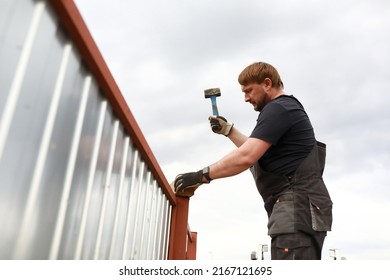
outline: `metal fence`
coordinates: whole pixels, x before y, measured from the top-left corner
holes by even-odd
[[[167,259],[173,203],[160,184],[161,180],[134,141],[140,141],[131,136],[105,93],[100,82],[85,64],[85,59],[64,30],[51,6],[50,1],[19,0],[1,0],[0,9],[0,231],[0,259]]]

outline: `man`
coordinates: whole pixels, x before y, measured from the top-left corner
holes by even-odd
[[[208,183],[212,180],[236,175],[249,168],[252,173],[258,189],[264,201],[264,205],[268,215],[268,233],[271,237],[271,258],[277,260],[284,259],[288,260],[299,259],[321,259],[322,246],[327,233],[331,230],[332,218],[332,202],[322,178],[325,162],[325,145],[316,141],[313,129],[309,119],[301,103],[294,96],[285,95],[283,83],[277,71],[272,65],[263,62],[259,62],[248,66],[241,73],[238,79],[246,102],[252,103],[254,110],[260,112],[256,125],[249,137],[245,136],[223,117],[219,116],[211,116],[209,120],[213,131],[226,136],[237,146],[235,150],[213,164],[197,172],[192,172],[178,175],[175,179],[174,186],[177,195],[190,190],[194,190],[204,183]]]

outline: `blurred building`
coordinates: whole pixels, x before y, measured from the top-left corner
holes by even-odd
[[[194,259],[196,252],[196,234],[190,231],[187,223],[188,215],[188,199],[176,197],[170,187],[120,91],[109,71],[81,16],[72,0],[2,0],[0,6],[0,220],[0,259]]]

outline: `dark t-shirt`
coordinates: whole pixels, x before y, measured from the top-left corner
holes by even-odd
[[[298,100],[291,96],[282,95],[268,103],[260,113],[255,127],[250,136],[250,137],[264,140],[273,144],[259,160],[260,166],[266,171],[278,174],[288,175],[294,172],[302,161],[306,158],[313,148],[315,141],[314,132],[310,121],[303,107]]]

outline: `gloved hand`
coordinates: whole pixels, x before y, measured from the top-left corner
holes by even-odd
[[[199,170],[201,171],[181,174],[177,175],[174,181],[174,190],[177,196],[191,197],[199,186],[203,184],[202,182],[203,170]]]
[[[233,123],[229,123],[224,117],[220,116],[210,116],[209,119],[212,131],[215,133],[220,134],[227,136],[229,135],[232,129],[234,124]]]

